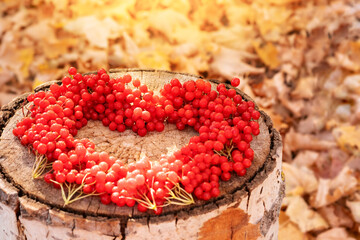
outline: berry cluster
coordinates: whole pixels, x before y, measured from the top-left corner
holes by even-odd
[[[63,196],[66,204],[76,200],[71,198],[78,191],[77,199],[95,194],[100,195],[102,203],[107,204],[112,202],[120,206],[133,206],[137,203],[138,211],[154,210],[156,214],[160,214],[164,205],[171,204],[193,204],[192,193],[200,200],[208,200],[220,195],[219,182],[229,180],[233,172],[240,176],[244,176],[254,157],[254,151],[249,147],[253,136],[260,133],[258,121],[260,114],[254,107],[254,103],[250,101],[243,101],[242,97],[236,93],[235,89],[227,89],[224,84],[219,84],[214,91],[210,83],[201,79],[188,81],[182,84],[178,79],[173,79],[160,90],[160,96],[156,95],[137,79],[133,79],[129,74],[112,80],[104,69],[100,69],[96,74],[80,75],[75,68],[69,68],[70,77],[63,77],[61,85],[52,84],[49,91],[41,91],[28,96],[31,115],[23,118],[13,130],[13,134],[19,138],[22,144],[30,146],[36,154],[46,158],[46,162],[51,164],[51,169],[44,177],[45,181],[59,188],[66,187],[73,190],[70,197]],[[95,144],[88,139],[75,139],[78,130],[87,124],[87,120],[99,120],[111,130],[122,132],[129,128],[141,137],[152,131],[163,131],[165,122],[175,124],[180,131],[188,125],[200,134],[191,138],[189,143],[171,156],[164,156],[157,161],[151,161],[146,157],[134,163],[126,164],[105,152],[95,152]],[[230,82],[234,86],[239,86],[240,80],[235,78]]]

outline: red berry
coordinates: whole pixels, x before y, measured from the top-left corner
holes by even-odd
[[[71,66],[68,70],[68,73],[71,75],[75,75],[77,72],[76,68],[72,67]]]

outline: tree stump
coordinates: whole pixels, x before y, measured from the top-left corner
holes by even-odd
[[[142,239],[199,239],[203,240],[222,239],[277,239],[278,227],[278,216],[284,193],[284,184],[281,171],[282,153],[282,146],[280,134],[273,128],[271,119],[261,110],[260,127],[260,134],[253,139],[251,145],[255,152],[253,163],[243,178],[233,175],[230,181],[221,183],[220,188],[221,192],[220,196],[209,201],[196,200],[195,205],[166,207],[160,216],[149,213],[141,213],[136,208],[118,207],[114,204],[102,205],[98,197],[91,197],[80,200],[64,207],[60,191],[54,188],[41,179],[32,179],[31,172],[35,156],[24,147],[12,133],[14,126],[23,116],[24,106],[27,102],[26,98],[28,94],[24,94],[3,107],[0,112],[0,171],[0,239]],[[197,133],[190,128],[179,132],[174,125],[167,124],[164,133],[149,133],[144,137],[137,136],[130,130],[120,133],[111,131],[99,122],[89,121],[88,125],[80,130],[77,137],[87,137],[95,143],[98,151],[105,150],[114,156],[127,161],[136,161],[143,153],[152,159],[158,159],[160,155],[175,151],[187,143],[189,139]],[[115,77],[129,74],[147,84],[150,89],[156,91],[173,78],[178,78],[181,82],[198,79],[198,76],[164,71],[133,69],[135,70],[110,70],[110,77]],[[50,83],[38,87],[35,91],[47,89]],[[246,94],[239,92],[245,100],[251,100]],[[218,82],[210,80],[215,88]]]

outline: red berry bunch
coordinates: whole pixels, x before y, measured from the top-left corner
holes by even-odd
[[[44,177],[45,181],[61,188],[72,184],[80,186],[81,192],[89,195],[99,194],[103,204],[115,203],[119,206],[133,206],[138,202],[138,211],[154,210],[156,214],[160,214],[164,205],[171,204],[193,204],[192,194],[203,201],[220,195],[219,180],[228,181],[233,173],[244,177],[254,158],[254,152],[250,147],[253,136],[260,133],[258,121],[260,115],[252,101],[243,101],[242,97],[236,93],[235,89],[227,89],[224,84],[219,84],[215,91],[210,83],[201,79],[187,81],[183,84],[177,79],[173,79],[160,90],[160,96],[156,95],[137,79],[133,79],[129,74],[113,79],[102,68],[96,74],[80,75],[73,66],[68,71],[71,76],[62,78],[62,85],[52,84],[49,91],[40,91],[27,97],[30,104],[30,115],[23,118],[13,130],[13,134],[18,137],[23,145],[30,146],[35,153],[46,157],[47,162],[52,163],[52,168]],[[151,131],[163,131],[165,122],[175,124],[178,129],[182,130],[189,126],[198,132],[199,136],[192,137],[189,143],[171,156],[167,156],[152,162],[145,158],[134,163],[126,164],[104,152],[95,152],[95,144],[88,139],[74,139],[79,129],[86,125],[88,120],[99,120],[111,130],[122,132],[129,128],[140,136],[144,136]],[[232,85],[237,86],[240,80],[233,78]],[[74,201],[65,197],[65,204]]]

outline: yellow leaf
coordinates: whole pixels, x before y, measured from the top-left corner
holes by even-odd
[[[280,35],[292,29],[293,26],[288,24],[289,19],[290,19],[293,12],[290,8],[284,5],[276,6],[269,4],[262,0],[260,1],[256,8],[255,20],[261,34],[265,39],[271,39],[274,41],[279,41]]]
[[[32,90],[33,90],[40,85],[44,83],[44,82],[40,80],[37,78],[36,78],[33,83],[32,86]]]
[[[335,135],[337,142],[341,149],[348,152],[358,155],[360,155],[360,127],[350,126],[342,126],[335,129],[334,128],[333,134]]]
[[[282,211],[280,212],[279,221],[279,232],[278,239],[281,240],[288,240],[290,235],[292,240],[305,240],[309,239],[306,234],[303,234],[297,226],[297,225],[290,221],[289,217],[285,214],[286,213]]]
[[[278,5],[289,4],[294,3],[301,2],[301,0],[266,0],[267,3],[272,4]]]
[[[58,22],[54,24],[53,23],[53,27],[56,29],[62,29],[64,26],[65,25],[64,22]]]
[[[170,70],[170,65],[168,57],[165,53],[158,51],[153,51],[151,52],[142,52],[137,55],[137,57],[138,63],[140,68],[148,68],[157,69]]]
[[[40,72],[48,70],[50,68],[48,63],[46,62],[44,63],[42,63],[37,66],[37,68]]]
[[[320,231],[328,228],[329,226],[323,217],[317,212],[310,208],[303,198],[299,196],[289,197],[289,203],[285,213],[289,218],[293,222],[297,225],[301,232],[305,233],[311,231]]]
[[[21,72],[24,78],[27,78],[29,75],[29,69],[28,69],[33,60],[34,56],[34,49],[30,48],[24,48],[26,49],[21,49],[19,53],[19,57],[22,63]]]
[[[77,39],[73,38],[65,38],[67,39],[63,39],[56,41],[58,42],[51,43],[44,41],[44,48],[43,46],[44,54],[45,54],[47,58],[52,59],[58,58],[61,55],[67,52],[69,48],[76,45],[78,41]]]
[[[256,52],[264,64],[273,69],[279,66],[280,64],[279,60],[278,59],[278,54],[277,50],[274,45],[270,42],[270,43],[261,44],[258,42],[254,42],[254,45],[253,43]]]

